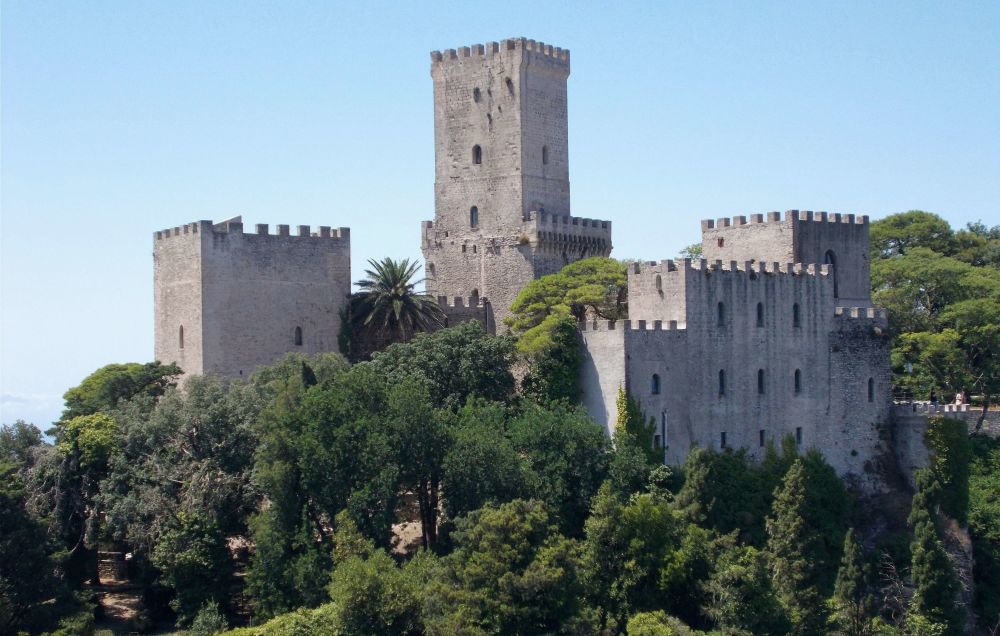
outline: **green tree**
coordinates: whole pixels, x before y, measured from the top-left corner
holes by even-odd
[[[174,364],[164,365],[159,362],[151,362],[146,364],[132,363],[106,365],[90,374],[77,386],[70,389],[64,394],[65,408],[61,420],[66,421],[76,417],[114,409],[119,403],[140,395],[151,397],[158,397],[163,395],[169,387],[175,384],[182,370]]]
[[[515,449],[526,458],[529,470],[528,485],[534,497],[544,501],[554,520],[565,534],[580,534],[590,506],[590,501],[607,474],[609,444],[603,430],[581,409],[557,403],[547,407],[528,404],[520,415],[509,422],[509,436]]]
[[[941,489],[940,505],[944,512],[965,526],[968,518],[970,466],[972,453],[972,444],[968,435],[967,425],[964,421],[938,417],[929,418],[925,439],[925,443],[932,453],[930,470]]]
[[[795,634],[819,633],[825,620],[821,606],[828,593],[824,584],[832,568],[822,534],[811,523],[811,512],[807,496],[809,482],[805,462],[798,460],[792,465],[776,495],[771,516],[767,518],[768,550],[775,589],[782,604],[791,619]]]
[[[975,595],[974,600],[981,626],[991,630],[1000,616],[1000,494],[996,486],[997,476],[1000,472],[1000,440],[981,434],[972,436],[972,457],[969,481],[969,518],[968,527],[973,542]]]
[[[582,359],[581,344],[575,321],[569,316],[554,314],[545,329],[547,344],[531,357],[531,365],[524,377],[521,386],[523,395],[542,404],[558,400],[578,402],[581,392],[579,381],[579,366]]]
[[[950,255],[954,247],[954,234],[948,222],[934,214],[918,210],[912,210],[908,212],[895,214],[873,222],[870,227],[870,248],[873,259],[886,258],[905,254],[914,248],[926,248],[944,255]]]
[[[354,323],[384,342],[406,342],[419,332],[437,329],[445,325],[445,316],[435,299],[425,294],[416,293],[415,287],[423,281],[414,279],[420,267],[418,262],[407,259],[397,261],[387,257],[379,261],[368,259],[370,269],[365,270],[366,278],[356,282],[359,291],[352,295],[349,314]]]
[[[695,633],[678,619],[669,615],[662,611],[654,611],[652,612],[640,612],[630,618],[624,632],[630,636],[685,636]]]
[[[580,578],[581,568],[578,545],[562,536],[551,523],[543,503],[535,501],[516,500],[495,508],[483,508],[458,521],[455,536],[455,551],[443,559],[441,577],[427,594],[425,608],[427,634],[475,633],[480,634],[574,633],[591,631],[584,626],[588,619],[580,601],[583,590]]]
[[[188,633],[191,636],[212,636],[228,629],[229,624],[224,613],[220,608],[218,603],[214,601],[208,601],[199,611],[192,623]]]
[[[853,528],[845,534],[842,560],[838,571],[831,603],[831,622],[837,633],[847,636],[870,636],[873,632],[873,621],[874,601],[869,591],[868,568],[860,544],[855,540]]]
[[[200,516],[181,513],[176,520],[176,525],[164,533],[152,553],[152,562],[162,573],[161,580],[175,592],[170,606],[177,612],[179,623],[183,626],[190,625],[206,602],[213,601],[224,606],[228,600],[227,594],[232,573],[232,568],[225,537],[214,522]]]
[[[418,376],[427,382],[432,404],[436,407],[444,407],[456,410],[473,397],[492,401],[505,402],[512,399],[515,385],[511,370],[515,354],[513,340],[508,336],[490,337],[477,322],[467,322],[460,325],[428,334],[422,334],[406,344],[397,344],[374,356],[371,362],[364,365],[385,377],[389,383],[397,383],[407,376]]]
[[[943,625],[949,634],[961,634],[964,617],[960,607],[956,605],[958,585],[951,562],[942,544],[937,527],[937,507],[940,497],[940,487],[931,473],[925,470],[918,477],[918,490],[914,496],[908,521],[913,528],[914,538],[911,548],[911,574],[915,588],[911,603],[910,613],[923,617],[933,623]]]
[[[724,633],[781,635],[789,632],[791,626],[784,609],[779,602],[773,589],[765,554],[752,547],[742,547],[733,543],[720,557],[717,566],[703,587],[709,599],[703,610]]]

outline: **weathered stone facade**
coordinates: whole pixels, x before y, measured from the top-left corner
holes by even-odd
[[[255,233],[244,233],[240,217],[215,225],[210,221],[201,221],[154,233],[154,257],[155,359],[179,365],[186,374],[215,373],[228,378],[246,377],[259,366],[272,363],[288,352],[318,353],[336,350],[341,313],[350,292],[350,237],[348,228],[321,227],[313,234],[309,226],[299,226],[294,236],[287,225],[278,225],[278,234],[269,234],[267,224],[257,224]]]
[[[435,155],[435,220],[422,223],[421,233],[428,294],[436,296],[488,299],[494,325],[501,327],[518,292],[532,279],[558,271],[566,263],[589,256],[611,253],[611,223],[571,217],[568,166],[567,81],[570,70],[570,51],[522,38],[431,53],[434,87]]]
[[[846,265],[867,269],[867,217],[788,212],[784,223],[773,213],[766,224],[761,215],[753,215],[751,224],[703,222],[703,250],[710,255],[725,253],[731,260],[682,260],[632,264],[628,275],[629,319],[622,324],[594,322],[581,326],[585,352],[581,374],[585,407],[610,434],[617,417],[615,401],[619,387],[624,387],[657,422],[656,438],[668,464],[680,464],[693,446],[746,448],[752,456],[761,456],[768,442],[779,443],[782,436],[793,435],[803,446],[820,448],[840,474],[861,474],[879,449],[878,424],[888,423],[891,394],[886,313],[871,307],[869,293],[851,285],[858,273],[841,270]],[[816,263],[827,251],[837,249],[836,266]],[[801,256],[808,261],[772,260]],[[845,288],[850,291],[847,307],[842,296]]]

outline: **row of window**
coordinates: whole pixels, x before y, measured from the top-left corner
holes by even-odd
[[[766,390],[766,376],[764,368],[757,371],[757,394],[765,394]],[[802,392],[802,373],[800,369],[795,369],[793,376],[793,387],[794,393],[798,394]],[[719,370],[718,375],[718,395],[721,397],[726,394],[726,370]],[[658,396],[661,392],[661,380],[659,374],[653,374],[651,378],[651,393]],[[874,379],[869,377],[867,387],[867,397],[869,403],[874,401]]]
[[[716,318],[717,326],[722,327],[726,325],[727,316],[725,303],[718,301]],[[765,310],[763,302],[758,302],[756,306],[756,327],[765,327]],[[801,327],[801,312],[799,303],[793,303],[792,308],[792,321],[794,327]],[[657,281],[658,290],[663,291],[660,287],[661,284],[659,275]]]
[[[511,78],[507,77],[504,82],[509,96],[513,96],[515,92],[514,84]],[[482,97],[481,91],[479,87],[474,87],[472,93],[473,98],[474,102],[479,103]],[[490,92],[491,96],[493,94]]]
[[[481,146],[477,144],[472,147],[472,165],[481,165],[483,155]],[[549,161],[549,151],[547,145],[543,145],[542,150],[542,164],[547,165]]]
[[[303,342],[302,327],[296,326],[293,333],[293,344],[296,346],[302,346]],[[184,339],[184,328],[181,324],[179,328],[178,337],[178,343],[179,349],[184,349],[185,344]]]
[[[765,429],[760,429],[758,432],[758,444],[762,449],[766,444],[766,433]],[[801,445],[803,441],[803,431],[802,427],[796,427],[795,432],[795,441],[797,445]],[[724,449],[728,447],[727,440],[727,432],[723,430],[720,434],[720,448]]]

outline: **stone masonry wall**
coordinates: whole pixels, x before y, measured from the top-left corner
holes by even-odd
[[[155,359],[165,363],[175,362],[187,374],[201,374],[203,370],[202,281],[202,254],[204,241],[210,240],[211,222],[193,223],[155,233],[153,245],[154,273],[154,351]]]
[[[157,238],[157,358],[165,362],[182,361],[186,372],[216,373],[228,378],[246,377],[260,365],[272,363],[291,350],[312,353],[336,351],[340,317],[350,291],[350,248],[349,229],[321,227],[315,235],[308,226],[299,226],[294,236],[287,225],[279,225],[277,235],[269,234],[267,225],[258,225],[255,233],[243,233],[243,224],[237,219],[213,226],[208,220],[196,223],[200,253],[174,251],[169,244],[175,237]],[[185,326],[185,351],[181,353],[167,345],[179,326],[173,323],[180,317],[190,320],[200,317],[201,334],[189,336]],[[200,286],[200,298],[181,298],[177,290]],[[201,280],[193,284],[190,268],[197,268]],[[178,258],[188,260],[191,267],[177,263]],[[301,345],[296,342],[296,328],[301,332]]]

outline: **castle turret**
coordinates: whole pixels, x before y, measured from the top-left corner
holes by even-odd
[[[568,169],[567,82],[570,70],[570,51],[532,40],[520,38],[431,53],[434,87],[435,147],[435,220],[423,223],[422,234],[428,293],[435,295],[489,298],[499,326],[520,289],[534,278],[557,271],[566,263],[589,256],[610,254],[610,222],[570,218],[570,191]]]

